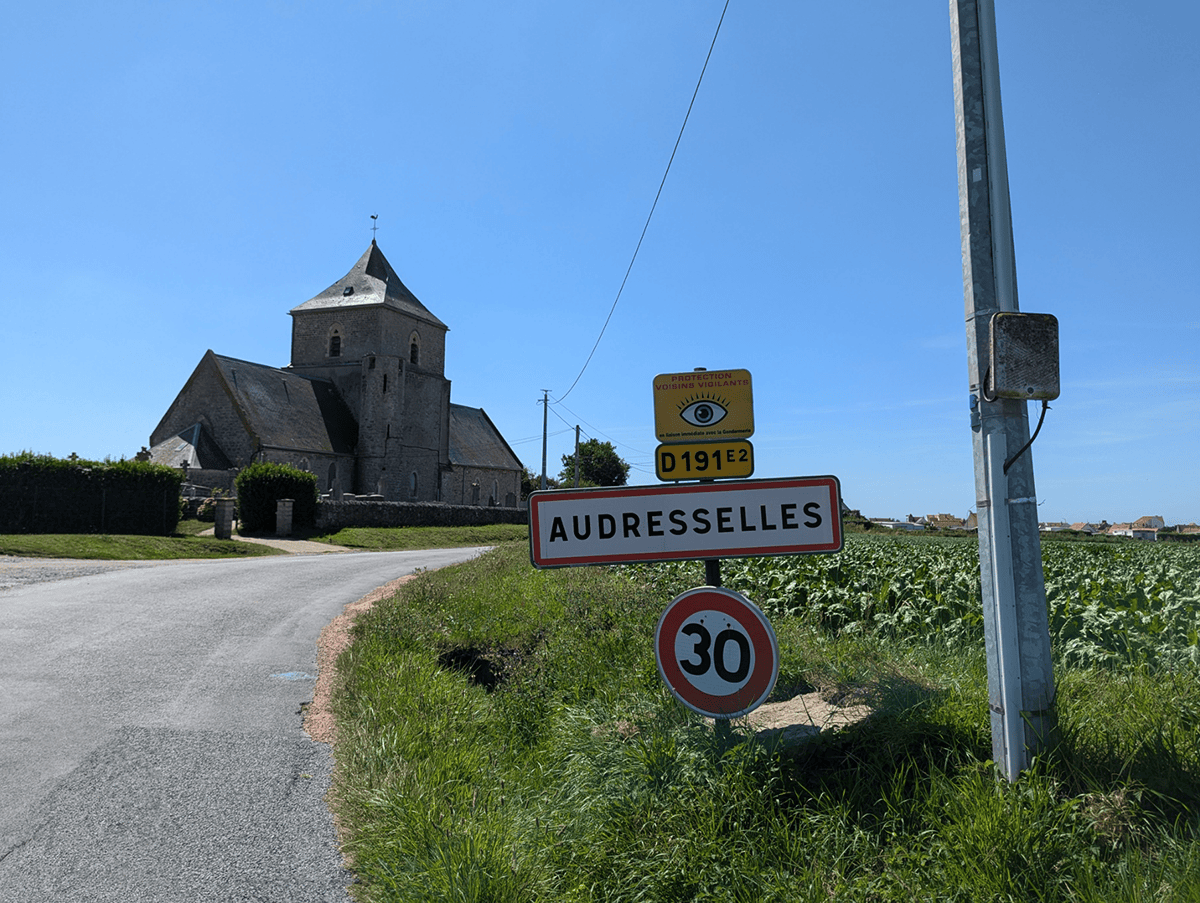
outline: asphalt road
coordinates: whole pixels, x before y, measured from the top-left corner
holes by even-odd
[[[0,903],[35,901],[313,902],[347,900],[348,873],[343,869],[330,814],[324,803],[332,765],[329,748],[303,733],[300,706],[313,698],[318,634],[346,604],[415,569],[444,566],[479,554],[479,548],[421,552],[360,553],[173,563],[119,570],[0,590]]]

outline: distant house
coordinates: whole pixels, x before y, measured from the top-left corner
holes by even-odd
[[[1159,527],[1149,525],[1142,521],[1152,521],[1156,520],[1162,523],[1162,518],[1143,518],[1133,523],[1118,523],[1109,528],[1108,535],[1129,537],[1141,540],[1156,541]]]
[[[1095,535],[1099,533],[1105,532],[1104,528],[1097,524],[1085,522],[1080,522],[1069,525],[1072,531],[1084,533],[1090,535]]]
[[[1059,532],[1071,529],[1070,525],[1069,525],[1064,522],[1043,522],[1039,524],[1039,532]]]
[[[876,525],[886,529],[915,531],[925,529],[924,524],[914,522],[889,519],[872,518],[871,522]]]
[[[926,525],[932,528],[946,530],[961,530],[968,529],[967,521],[951,514],[934,514],[925,516]]]

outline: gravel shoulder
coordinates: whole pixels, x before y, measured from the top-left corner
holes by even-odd
[[[25,557],[0,555],[0,591],[20,586],[64,580],[131,568],[148,567],[177,563],[191,559],[144,561],[111,561]]]
[[[197,561],[215,561],[220,559],[97,560],[87,559],[51,558],[0,555],[0,591],[15,587],[85,577],[117,570],[161,566]],[[291,554],[325,554],[357,551],[341,546],[304,540],[252,537],[243,537],[235,534],[235,540],[270,546]]]

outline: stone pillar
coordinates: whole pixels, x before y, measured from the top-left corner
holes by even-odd
[[[292,533],[294,500],[290,499],[277,499],[276,522],[276,535],[281,536],[290,536]]]
[[[219,539],[231,539],[235,500],[231,498],[221,498],[216,500],[214,536]]]

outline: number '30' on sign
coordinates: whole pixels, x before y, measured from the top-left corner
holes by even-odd
[[[726,589],[706,586],[690,590],[675,598],[661,617],[656,631],[655,646],[660,675],[678,701],[700,714],[715,718],[732,718],[746,714],[759,706],[769,694],[777,679],[779,654],[775,633],[760,609],[742,595]]]

